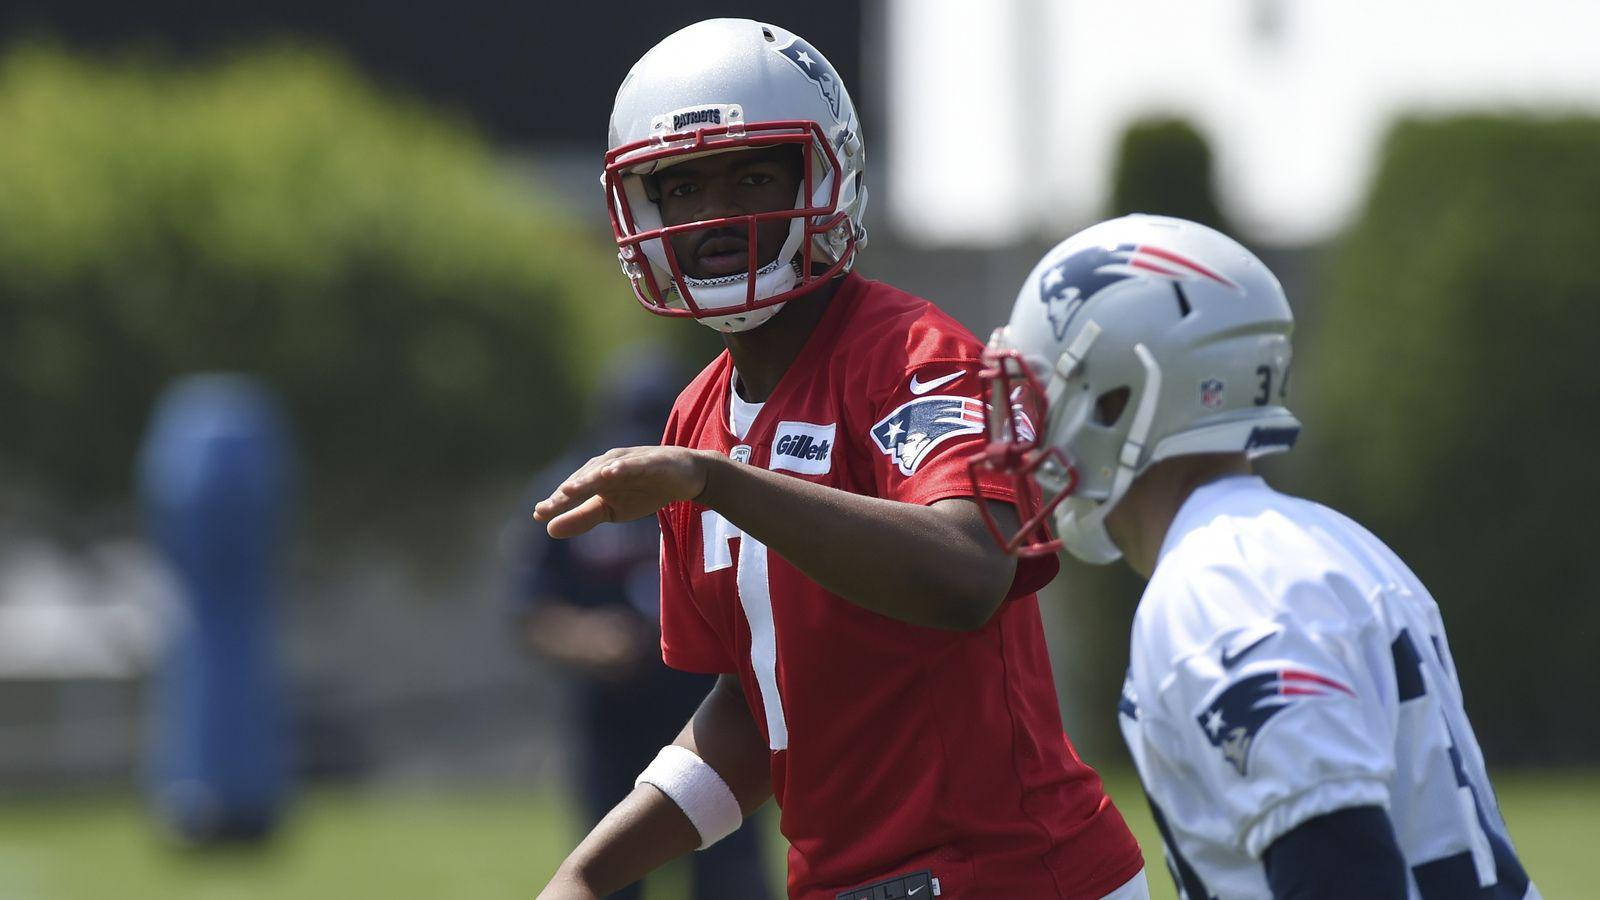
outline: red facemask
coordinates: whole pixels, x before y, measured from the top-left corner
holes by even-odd
[[[1048,523],[1057,505],[1075,490],[1079,475],[1058,447],[1041,447],[1038,429],[1044,426],[1047,411],[1045,393],[1018,351],[986,349],[983,356],[985,366],[978,375],[988,392],[986,443],[968,460],[968,474],[975,496],[980,496],[980,473],[1000,472],[1012,481],[1020,526],[1015,534],[1006,536],[985,503],[979,503],[986,524],[998,544],[1009,554],[1026,557],[1056,554],[1063,545],[1050,532]],[[1039,466],[1052,459],[1067,473],[1067,484],[1049,503],[1042,503],[1035,476]]]
[[[834,177],[826,204],[719,218],[640,230],[624,179],[638,167],[683,155],[794,144],[803,147],[803,197],[813,198],[823,174],[816,171],[819,154],[832,174],[841,172],[837,156],[817,122],[797,120],[728,124],[656,136],[616,147],[606,154],[603,178],[613,231],[623,268],[640,303],[649,311],[665,316],[698,318],[736,315],[779,304],[805,293],[842,271],[853,255],[857,235],[845,212],[838,210],[841,184]],[[676,234],[721,228],[742,228],[746,231],[749,253],[745,303],[706,309],[698,304],[669,239]],[[756,298],[756,280],[763,263],[757,256],[757,226],[764,221],[805,219],[801,236],[799,281],[794,287],[770,297]],[[846,233],[844,248],[832,265],[820,272],[812,271],[813,239],[842,226]],[[667,292],[644,249],[650,241],[658,241],[673,287],[686,308],[668,306]]]

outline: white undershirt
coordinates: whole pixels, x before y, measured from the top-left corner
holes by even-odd
[[[764,404],[745,401],[740,396],[737,389],[739,377],[735,370],[730,380],[729,419],[729,427],[733,434],[741,440],[745,438],[754,420],[760,412]]]

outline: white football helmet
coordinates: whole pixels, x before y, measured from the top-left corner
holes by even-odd
[[[868,196],[863,182],[865,150],[855,109],[847,90],[825,57],[800,37],[779,27],[745,19],[714,19],[693,24],[667,37],[638,60],[619,88],[611,117],[603,181],[622,268],[640,302],[650,311],[669,316],[692,316],[720,331],[739,333],[770,320],[786,301],[849,269],[866,236],[861,220]],[[786,144],[803,145],[804,174],[792,209],[663,226],[658,206],[648,195],[643,176],[703,155]],[[685,275],[668,238],[681,232],[731,227],[745,229],[752,248],[758,222],[791,218],[788,236],[774,260],[757,260],[753,251],[747,272],[700,280]]]
[[[996,533],[1008,550],[1026,555],[1054,552],[1062,546],[1087,563],[1105,564],[1121,557],[1103,522],[1137,477],[1159,460],[1187,454],[1241,452],[1251,457],[1290,449],[1301,426],[1285,405],[1293,315],[1277,279],[1250,251],[1214,229],[1180,219],[1135,214],[1098,224],[1063,241],[1044,256],[1022,286],[1008,324],[995,331],[986,354],[985,376],[991,390],[989,443],[972,464],[1005,470],[1023,482],[1031,476],[1042,491],[1043,505],[1022,508],[1023,530],[1008,538]],[[1044,528],[1052,519],[1057,541]]]

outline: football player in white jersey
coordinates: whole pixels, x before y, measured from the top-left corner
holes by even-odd
[[[1094,226],[1057,245],[1035,267],[989,347],[990,440],[973,469],[998,468],[1039,482],[1045,500],[1014,535],[995,534],[1011,551],[1032,556],[1062,548],[1093,564],[1123,559],[1149,581],[1134,618],[1127,678],[1118,716],[1166,845],[1173,877],[1185,898],[1538,898],[1514,851],[1468,717],[1437,604],[1395,553],[1357,523],[1319,504],[1276,492],[1250,470],[1253,457],[1291,449],[1301,425],[1285,405],[1293,316],[1277,279],[1249,250],[1210,228],[1170,217],[1128,216]]]

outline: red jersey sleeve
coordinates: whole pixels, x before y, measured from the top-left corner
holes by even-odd
[[[658,512],[661,537],[660,615],[662,656],[665,663],[672,668],[696,673],[735,673],[737,668],[721,638],[695,602],[685,565],[692,562],[687,553],[693,546],[675,526],[679,517],[673,515],[681,504],[672,504]]]
[[[982,367],[975,345],[970,354],[945,352],[919,362],[913,353],[909,367],[876,405],[869,438],[874,462],[874,480],[880,497],[923,505],[956,496],[1015,505],[1017,498],[1012,481],[994,470],[980,469],[975,486],[966,464],[985,439],[987,407],[978,374]],[[1059,562],[1052,556],[1021,559],[1007,599],[1031,594],[1050,582],[1059,570]]]
[[[979,392],[978,359],[956,359],[924,363],[900,375],[897,383],[877,405],[870,431],[874,462],[874,479],[880,497],[922,505],[950,497],[970,497],[975,494],[967,470],[967,459],[980,444],[986,427],[985,404]],[[1014,491],[1007,481],[985,475],[979,482],[979,495],[1002,501],[1014,501]]]

